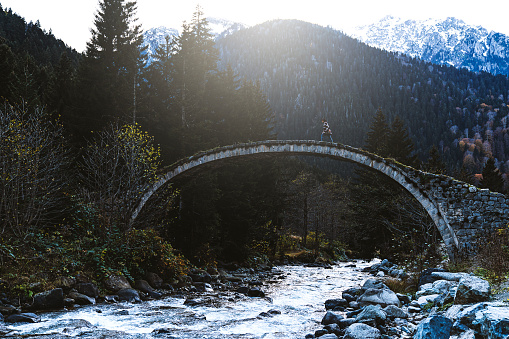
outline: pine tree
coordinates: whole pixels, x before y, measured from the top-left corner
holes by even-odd
[[[444,162],[443,161],[439,151],[436,145],[434,145],[430,148],[428,157],[427,162],[423,167],[424,170],[431,173],[440,174],[445,174],[446,172],[446,167]]]
[[[479,184],[481,188],[487,188],[491,191],[502,193],[504,193],[504,180],[498,168],[496,166],[494,157],[489,157],[483,169],[482,174],[482,178]]]
[[[394,158],[397,161],[407,165],[416,167],[418,163],[417,162],[417,158],[414,152],[414,145],[402,120],[397,116],[396,116],[391,126],[387,139],[387,147],[388,157]]]
[[[374,117],[373,121],[371,125],[370,131],[368,131],[367,136],[365,143],[365,149],[368,151],[384,157],[388,155],[387,145],[388,143],[389,127],[387,123],[386,118],[380,107],[378,108]]]
[[[14,95],[13,81],[15,77],[15,57],[10,47],[5,44],[0,44],[0,100],[5,100],[3,99],[12,100]]]
[[[102,0],[99,4],[99,9],[94,21],[94,27],[91,31],[93,37],[87,44],[86,54],[80,70],[80,90],[85,121],[81,121],[85,128],[99,129],[109,120],[119,119],[126,122],[132,122],[136,120],[136,111],[137,107],[136,96],[139,89],[139,76],[144,64],[144,59],[141,52],[141,46],[143,39],[140,25],[136,24],[136,1],[116,0]]]

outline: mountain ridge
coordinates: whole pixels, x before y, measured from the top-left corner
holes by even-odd
[[[509,37],[499,32],[489,31],[481,26],[470,25],[461,20],[451,17],[444,19],[408,20],[391,16],[387,16],[377,22],[350,30],[347,34],[373,47],[404,54],[437,64],[445,64],[460,68],[465,68],[474,72],[484,71],[488,73],[509,75]]]

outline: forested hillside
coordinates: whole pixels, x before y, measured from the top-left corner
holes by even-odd
[[[18,102],[22,98],[27,101],[58,106],[62,98],[60,87],[65,79],[61,77],[67,72],[69,77],[78,64],[80,56],[76,51],[66,46],[64,42],[54,37],[52,33],[41,29],[39,23],[27,22],[20,16],[15,13],[10,9],[3,9],[0,3],[0,95],[12,102]]]
[[[495,76],[482,72],[478,74],[445,66],[439,66],[408,57],[370,47],[333,29],[293,20],[276,20],[243,30],[217,40],[222,67],[229,65],[241,76],[258,81],[265,92],[276,117],[278,138],[283,139],[317,139],[320,134],[320,121],[322,117],[328,118],[334,134],[335,141],[359,147],[363,146],[366,132],[378,107],[392,120],[399,115],[406,123],[420,157],[424,159],[432,145],[437,145],[447,160],[450,170],[461,168],[463,162],[473,171],[479,172],[486,158],[493,154],[499,165],[508,161],[509,147],[509,139],[506,123],[508,113],[509,79],[503,75]],[[466,144],[479,144],[477,148],[457,147],[461,139]]]

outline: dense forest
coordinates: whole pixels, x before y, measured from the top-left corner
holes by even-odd
[[[350,168],[349,175],[333,166],[313,166],[299,158],[233,162],[162,188],[134,222],[130,217],[145,189],[161,175],[165,166],[199,151],[230,144],[267,139],[319,139],[322,116],[330,120],[336,142],[353,145],[415,167],[438,173],[449,173],[469,182],[481,173],[479,185],[500,191],[505,191],[502,175],[509,163],[509,136],[507,128],[509,80],[505,77],[438,66],[371,48],[334,30],[296,21],[272,21],[214,40],[204,14],[199,7],[177,37],[160,45],[150,65],[146,64],[141,27],[136,20],[136,1],[100,0],[87,50],[81,55],[35,24],[0,6],[0,98],[0,156],[1,172],[0,211],[0,274],[9,273],[13,266],[32,271],[34,265],[50,274],[93,274],[98,281],[116,271],[130,278],[141,276],[149,269],[169,278],[182,273],[191,265],[214,266],[223,261],[248,261],[254,257],[273,258],[299,252],[308,261],[320,256],[335,260],[350,255],[367,257],[381,255],[402,260],[434,256],[439,259],[437,233],[422,207],[392,182],[364,169]]]
[[[365,134],[378,108],[382,109],[391,122],[397,115],[404,121],[415,144],[415,149],[421,160],[425,159],[431,147],[436,144],[446,160],[450,174],[464,165],[472,173],[480,173],[488,157],[494,157],[498,168],[505,173],[508,169],[509,134],[507,128],[509,93],[509,79],[503,75],[494,76],[488,73],[475,73],[452,67],[436,65],[416,59],[370,47],[333,29],[294,20],[275,20],[243,30],[219,39],[217,43],[223,67],[228,64],[241,76],[259,81],[275,113],[277,134],[280,139],[317,139],[320,133],[322,116],[328,118],[335,135],[335,141],[358,147],[364,146]]]

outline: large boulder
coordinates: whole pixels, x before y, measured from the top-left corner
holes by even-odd
[[[392,305],[388,305],[388,306],[383,309],[383,310],[386,314],[388,318],[393,319],[398,318],[405,319],[409,316],[407,312],[406,312],[402,309],[396,306]]]
[[[464,325],[468,329],[475,331],[476,336],[484,338],[496,339],[509,338],[509,306],[503,303],[484,302],[471,305],[453,305],[444,315],[450,318],[454,321],[454,328],[460,328]]]
[[[427,318],[419,324],[413,338],[416,339],[449,339],[451,330],[453,323],[449,318],[439,315],[434,315]]]
[[[400,308],[400,301],[395,293],[388,289],[378,289],[370,288],[365,291],[357,300],[360,306],[360,307],[364,307],[368,305],[379,305],[383,307],[390,305],[394,305]]]
[[[135,283],[135,288],[142,292],[147,293],[148,293],[154,290],[146,280],[136,280]]]
[[[75,301],[73,302],[79,305],[94,305],[96,302],[95,298],[86,295],[75,291],[71,291],[68,295],[69,297]]]
[[[120,275],[112,274],[106,279],[105,284],[106,288],[110,291],[115,293],[123,289],[130,289],[132,288],[129,282],[124,276]]]
[[[373,323],[377,325],[381,325],[385,324],[387,318],[387,314],[383,311],[380,305],[368,305],[358,314],[356,318],[355,317],[356,322],[363,323]]]
[[[339,315],[331,311],[328,311],[324,316],[321,321],[321,323],[322,325],[337,324],[344,318],[342,315]]]
[[[261,298],[265,297],[265,293],[260,289],[257,287],[252,287],[248,290],[248,294],[247,295],[251,297],[261,297]]]
[[[464,304],[475,303],[479,302],[488,301],[491,293],[491,287],[487,281],[477,277],[473,276],[464,276],[459,282],[454,299],[454,304]]]
[[[147,272],[146,276],[146,280],[153,288],[160,289],[163,284],[163,280],[160,276],[155,273],[149,272]]]
[[[34,297],[33,308],[37,310],[60,309],[64,308],[64,297],[62,288],[57,288],[55,289],[36,294]]]
[[[135,289],[129,288],[125,288],[127,289],[122,289],[116,293],[119,296],[119,300],[124,301],[130,302],[134,303],[141,302],[141,299],[139,293]]]
[[[325,301],[325,309],[328,310],[333,310],[337,308],[344,308],[348,307],[349,304],[347,300],[338,298],[339,299],[329,299]]]
[[[432,283],[437,280],[441,280],[441,278],[433,276],[433,272],[445,272],[445,270],[440,268],[432,268],[422,271],[418,279],[418,287],[420,287],[420,286],[428,283]]]
[[[5,322],[14,323],[36,323],[41,321],[40,317],[37,315],[33,313],[21,313],[19,314],[12,314],[8,316],[5,320]]]
[[[192,278],[193,282],[202,282],[209,283],[213,280],[212,279],[211,275],[207,272],[203,270],[197,269],[195,269],[188,275]]]
[[[469,275],[468,273],[458,272],[460,273],[444,272],[432,272],[431,275],[434,279],[439,280],[455,281],[458,282],[462,278]]]
[[[455,281],[441,280],[436,280],[435,282],[426,284],[420,286],[419,291],[417,291],[416,296],[417,298],[425,295],[440,294],[446,293],[454,295],[457,287],[459,283]]]
[[[97,286],[93,283],[80,283],[76,285],[76,288],[78,292],[92,298],[97,298],[99,295],[99,291]]]
[[[381,280],[375,279],[368,279],[363,285],[361,289],[363,292],[369,289],[389,289]]]
[[[345,331],[344,339],[377,339],[381,338],[381,333],[378,329],[362,323],[354,323],[348,327]]]

